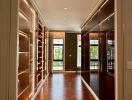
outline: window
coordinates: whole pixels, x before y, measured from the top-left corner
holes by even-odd
[[[63,46],[59,45],[61,46],[57,45],[59,46],[54,45],[54,60],[63,60]]]
[[[98,45],[98,40],[90,40],[90,44],[93,45],[91,44],[95,45]]]
[[[53,70],[63,70],[63,39],[53,39]]]
[[[63,44],[63,39],[53,39],[53,44]]]
[[[96,46],[92,46],[91,44],[90,49],[90,59],[93,60],[91,59],[96,60],[97,60],[99,56],[99,51],[98,53],[99,49],[98,45]]]
[[[90,40],[90,69],[98,69],[99,67],[99,44],[98,46],[99,42],[98,40]]]
[[[77,35],[77,67],[81,67],[81,35]]]
[[[114,44],[114,40],[107,40],[107,72],[114,73],[114,52],[115,54],[114,50],[115,52],[114,47],[115,49]]]

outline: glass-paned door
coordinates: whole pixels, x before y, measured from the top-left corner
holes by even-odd
[[[63,70],[63,39],[54,39],[53,42],[53,70]]]
[[[77,67],[80,68],[81,68],[81,35],[77,35]]]

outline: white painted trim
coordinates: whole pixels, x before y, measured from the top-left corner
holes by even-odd
[[[36,11],[38,14],[39,19],[42,21],[43,25],[48,27],[45,21],[44,20],[43,15],[40,9],[40,8],[36,2],[36,0],[29,0],[31,3],[33,7]]]
[[[52,70],[52,73],[64,73],[64,71],[62,70]]]
[[[63,71],[66,73],[81,73],[81,71]]]
[[[81,73],[81,71],[68,71],[58,70],[54,70],[51,72],[56,73]]]
[[[33,98],[32,96],[30,100],[35,100],[35,99],[41,90],[44,84],[49,76],[49,73],[44,80],[42,82],[37,89],[37,90],[33,96]]]
[[[95,100],[99,100],[99,99],[92,89],[90,87],[83,78],[84,77],[80,76],[81,79],[85,85],[91,93],[95,99]]]
[[[76,71],[65,71],[63,72],[70,73],[76,73]]]

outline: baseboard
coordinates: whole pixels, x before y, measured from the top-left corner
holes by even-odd
[[[81,73],[81,71],[66,71],[60,70],[62,71],[57,70],[53,70],[55,71],[52,71],[52,73]]]
[[[61,70],[53,70],[52,73],[63,73],[65,71]]]
[[[91,93],[95,99],[95,100],[99,100],[99,99],[92,89],[91,88],[86,82],[83,78],[84,77],[80,76],[81,78],[81,79],[85,85]]]
[[[35,99],[41,90],[44,84],[49,76],[49,73],[39,86],[37,90],[33,96],[32,96],[30,100],[35,100]]]
[[[81,73],[81,71],[63,71],[66,73]]]

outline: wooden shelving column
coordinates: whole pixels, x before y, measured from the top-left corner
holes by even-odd
[[[48,30],[48,29],[42,25],[42,24],[39,20],[38,22],[37,33],[36,31],[37,35],[37,48],[36,46],[37,50],[37,61],[36,76],[36,90],[37,88],[45,78],[48,74],[48,38],[49,40],[48,33],[49,35]]]
[[[18,99],[22,100],[21,99],[21,98],[24,99],[28,99],[25,97],[28,97],[29,91],[29,49],[30,39],[28,35],[28,34],[25,33],[21,31],[20,30],[18,34],[19,40],[19,48],[18,55],[19,59],[18,63],[19,61],[18,72]]]
[[[45,41],[44,46],[45,46],[44,50],[45,54],[44,57],[45,63],[44,65],[45,73],[44,73],[46,77],[48,73],[48,50],[49,46],[48,48],[49,42],[49,33],[47,28],[45,26],[45,34],[44,43]]]
[[[37,88],[39,86],[43,78],[43,62],[44,64],[43,55],[43,51],[44,53],[43,48],[44,48],[43,43],[44,43],[43,40],[44,40],[43,37],[44,30],[42,25],[39,23],[38,26],[38,31],[37,38],[38,36],[37,41]]]
[[[27,0],[19,0],[19,10],[18,14],[19,22],[19,28],[17,36],[18,42],[18,48],[17,53],[18,59],[17,64],[18,62],[18,73],[17,77],[18,81],[17,86],[18,86],[17,95],[17,99],[20,100],[29,100],[30,98],[34,93],[34,83],[35,71],[34,73],[35,65],[35,50],[34,52],[35,44],[35,13],[36,15],[35,11]]]

